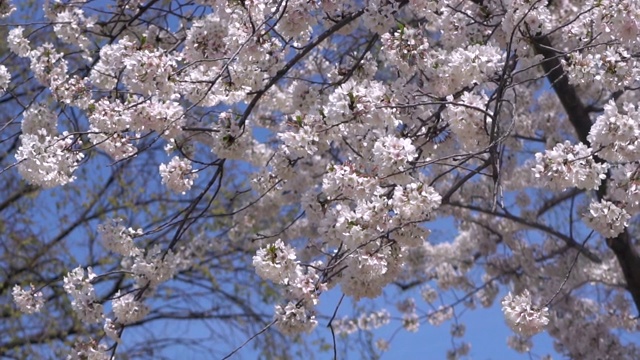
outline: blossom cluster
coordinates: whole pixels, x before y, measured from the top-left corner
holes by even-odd
[[[48,188],[66,184],[74,180],[73,172],[77,169],[81,160],[84,158],[84,154],[73,148],[80,145],[80,141],[66,132],[60,135],[51,137],[44,129],[40,129],[37,134],[30,134],[26,133],[20,136],[21,141],[21,145],[16,153],[16,159],[19,163],[18,169],[24,178],[33,183]]]
[[[123,219],[117,218],[105,223],[101,224],[97,227],[97,231],[101,236],[103,246],[107,249],[123,256],[137,256],[141,255],[141,250],[135,246],[133,239],[134,237],[142,235],[142,229],[135,230],[132,228],[126,228],[122,225]]]
[[[161,164],[159,169],[160,175],[162,178],[162,183],[166,185],[170,189],[175,192],[185,194],[193,185],[195,179],[197,178],[198,174],[192,171],[191,161],[190,160],[174,156],[168,164]]]
[[[67,294],[73,298],[71,303],[75,313],[81,321],[88,323],[96,323],[101,321],[103,317],[103,305],[99,300],[92,282],[96,275],[91,268],[88,268],[86,274],[84,268],[78,267],[67,274],[64,278],[64,289]]]
[[[122,324],[128,324],[137,322],[143,319],[149,313],[149,308],[142,302],[136,299],[135,295],[132,293],[122,295],[118,292],[114,297],[112,304],[112,310],[117,321]]]
[[[470,151],[485,149],[489,144],[490,135],[492,131],[492,121],[491,114],[484,111],[483,106],[486,102],[487,98],[484,94],[478,95],[466,92],[457,100],[450,96],[446,99],[452,103],[448,105],[444,115],[448,121],[451,129],[458,139],[463,149]]]
[[[631,215],[635,215],[640,209],[640,166],[635,162],[629,163],[617,166],[611,169],[611,178],[613,185],[610,190],[611,198],[614,202],[627,205],[625,209]]]
[[[333,320],[331,325],[333,326],[335,332],[340,335],[348,335],[354,333],[359,330],[367,331],[377,329],[391,323],[391,315],[386,309],[382,309],[374,312],[365,312],[361,314],[356,318],[343,317],[343,318]]]
[[[258,250],[253,258],[253,265],[258,275],[264,279],[272,281],[285,287],[287,298],[291,300],[284,306],[276,305],[275,312],[276,325],[284,334],[293,335],[313,330],[317,324],[313,308],[318,302],[318,295],[326,288],[326,284],[321,283],[320,278],[315,269],[321,263],[315,263],[314,267],[301,265],[296,259],[296,253],[294,249],[279,239],[274,243]]]
[[[514,331],[526,337],[529,337],[542,331],[545,326],[549,323],[549,313],[547,307],[539,308],[533,305],[530,292],[526,290],[519,295],[514,296],[510,293],[502,300],[502,311],[504,312],[507,323]]]
[[[640,114],[637,110],[635,105],[630,103],[624,103],[623,107],[624,113],[619,113],[618,107],[612,100],[604,105],[604,110],[603,114],[597,117],[596,122],[592,125],[587,139],[591,144],[594,149],[598,149],[598,156],[606,160],[613,162],[625,162],[637,160],[640,153],[640,126],[637,121]]]
[[[613,203],[605,200],[598,202],[592,202],[589,206],[588,210],[583,217],[586,225],[599,232],[604,236],[608,238],[614,237],[623,232],[628,225],[631,217],[624,209],[617,206]]]
[[[536,163],[532,170],[537,178],[541,178],[545,180],[544,184],[549,184],[556,189],[561,190],[574,186],[584,189],[596,189],[606,177],[606,172],[609,166],[605,163],[598,163],[593,157],[592,150],[584,144],[571,145],[567,140],[563,143],[558,143],[554,148],[543,153],[538,153],[535,155]]]
[[[35,290],[32,284],[30,290],[25,290],[21,287],[19,285],[15,285],[12,290],[12,294],[14,301],[21,311],[27,314],[31,314],[40,311],[44,305],[45,301],[43,294],[39,291],[35,291]]]
[[[6,67],[2,65],[0,65],[0,95],[5,92],[8,88],[9,84],[11,80],[11,75]]]

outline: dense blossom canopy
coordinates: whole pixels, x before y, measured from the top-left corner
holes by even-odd
[[[518,352],[532,352],[531,336],[544,331],[554,338],[556,351],[571,358],[640,359],[640,344],[628,341],[627,333],[639,331],[640,263],[637,216],[640,211],[640,0],[127,0],[123,1],[47,0],[32,8],[6,0],[0,2],[2,43],[0,74],[0,157],[4,187],[0,196],[1,228],[10,235],[1,250],[2,294],[13,298],[1,303],[0,339],[0,352],[14,357],[56,354],[71,359],[143,358],[182,342],[158,339],[153,321],[209,321],[231,326],[269,358],[294,356],[295,347],[277,345],[289,340],[301,347],[318,345],[304,340],[321,324],[330,328],[323,341],[337,355],[341,340],[358,331],[369,332],[396,322],[407,331],[418,331],[421,324],[452,324],[450,359],[468,356],[473,345],[465,342],[463,310],[500,305],[513,334],[506,343]],[[339,304],[326,314],[321,305],[329,292],[338,292],[353,304],[391,292],[399,294],[393,310],[372,308],[354,317],[343,316]],[[394,344],[387,339],[370,337],[366,352],[383,352]],[[444,232],[431,232],[438,223],[453,224]],[[230,337],[239,350],[245,342]]]

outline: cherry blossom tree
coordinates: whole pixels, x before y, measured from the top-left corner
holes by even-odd
[[[636,215],[640,211],[639,0],[345,0],[42,1],[31,5],[1,0],[0,100],[1,226],[3,233],[0,267],[0,353],[10,358],[50,357],[74,359],[159,358],[178,348],[194,349],[224,359],[251,345],[265,358],[299,358],[305,349],[320,348],[337,358],[353,333],[370,334],[357,346],[373,359],[393,343],[371,335],[382,326],[399,326],[405,331],[418,331],[421,325],[451,324],[452,346],[448,358],[467,357],[473,345],[465,341],[464,310],[500,305],[513,334],[506,343],[517,352],[534,352],[532,337],[544,331],[553,338],[556,352],[571,358],[640,359],[640,347],[627,336],[637,331],[640,306],[640,259]],[[399,294],[389,308],[367,308],[355,317],[342,316],[343,301],[357,305],[390,293]],[[174,330],[192,323],[208,330],[203,340]],[[341,300],[326,313],[323,301],[336,292]],[[430,231],[442,221],[453,224],[445,234]]]

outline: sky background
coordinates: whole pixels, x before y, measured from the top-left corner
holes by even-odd
[[[552,338],[544,332],[533,337],[534,347],[531,353],[519,353],[507,347],[507,338],[514,334],[505,323],[503,314],[500,308],[500,301],[506,293],[502,293],[496,299],[496,303],[493,307],[486,309],[479,307],[474,310],[458,313],[458,322],[466,324],[466,335],[461,339],[456,339],[458,345],[463,339],[471,344],[469,355],[466,359],[487,360],[500,360],[504,359],[523,360],[538,359],[545,355],[551,354],[554,359],[563,359],[553,349]],[[448,321],[437,327],[423,322],[415,334],[402,329],[399,320],[392,320],[389,324],[373,331],[374,339],[392,339],[388,351],[382,353],[381,359],[391,360],[400,359],[406,360],[421,359],[446,359],[447,350],[452,349],[450,331],[452,322]],[[339,293],[332,291],[321,296],[320,308],[324,314],[332,312],[339,300]],[[319,320],[318,325],[310,337],[323,337],[327,342],[331,342],[331,334],[326,320]],[[357,333],[349,334],[347,339],[336,336],[339,359],[345,359],[341,351],[345,345],[345,341],[352,342],[362,335]],[[252,359],[257,357],[257,353],[249,345],[240,351],[238,355],[243,359]],[[350,305],[343,303],[336,318],[341,318],[345,315],[358,315],[352,313]],[[380,298],[372,302],[383,308],[387,308],[391,313],[393,317],[398,315],[398,311],[390,307]],[[346,354],[346,359],[363,359],[359,352],[349,351]],[[334,359],[331,352],[315,354],[318,359]],[[419,312],[426,307],[418,296],[416,302]],[[194,354],[194,359],[201,358]]]

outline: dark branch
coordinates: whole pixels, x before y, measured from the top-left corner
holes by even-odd
[[[573,126],[580,141],[585,144],[589,145],[587,138],[592,125],[589,115],[589,109],[584,105],[579,97],[575,88],[571,85],[560,60],[561,55],[555,51],[548,37],[540,36],[532,39],[537,53],[544,56],[542,66],[560,101],[564,108],[569,120]],[[607,239],[607,244],[614,253],[621,267],[627,285],[627,289],[633,298],[636,308],[640,313],[640,255],[630,239],[630,233],[626,230],[616,237]],[[606,197],[607,182],[609,178],[609,173],[597,191],[597,196],[600,201]],[[603,161],[596,157],[595,161]]]

